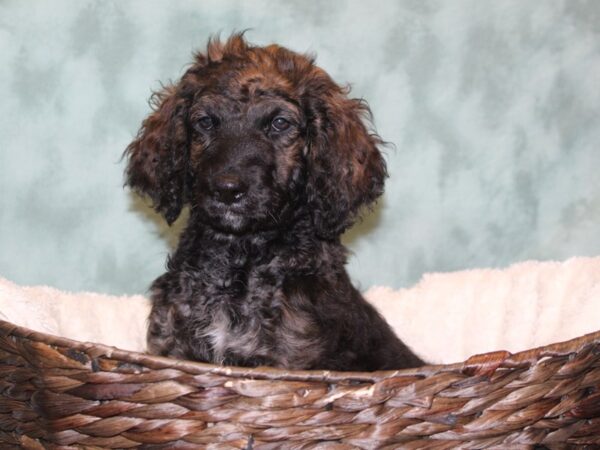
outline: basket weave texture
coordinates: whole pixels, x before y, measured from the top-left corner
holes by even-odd
[[[546,448],[555,449],[600,447],[600,331],[566,342],[518,353],[496,352],[470,357],[465,363],[421,367],[416,369],[367,373],[316,371],[289,371],[267,368],[245,369],[179,361],[51,336],[0,321],[0,448],[52,449],[91,448],[202,449],[347,449]]]

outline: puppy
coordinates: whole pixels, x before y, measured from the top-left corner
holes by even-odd
[[[154,207],[171,224],[188,204],[191,215],[175,252],[168,258],[167,271],[151,285],[152,307],[147,338],[150,353],[226,365],[251,366],[265,365],[293,369],[321,369],[367,371],[417,366],[423,363],[394,334],[386,322],[352,285],[344,268],[347,253],[339,237],[356,219],[362,207],[371,205],[382,193],[387,168],[378,147],[380,139],[369,131],[363,120],[370,112],[366,103],[352,98],[309,58],[276,45],[259,47],[248,44],[240,33],[225,41],[210,40],[205,53],[196,53],[194,62],[178,83],[167,86],[152,97],[153,112],[145,119],[135,140],[127,147],[126,185],[151,198]]]

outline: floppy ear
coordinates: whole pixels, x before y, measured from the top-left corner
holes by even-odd
[[[342,89],[330,82],[328,95],[314,96],[311,109],[312,123],[309,127],[308,168],[308,180],[307,189],[309,206],[312,210],[314,224],[320,236],[331,239],[338,236],[355,222],[362,207],[371,205],[383,192],[384,181],[387,175],[386,164],[378,147],[383,141],[375,134],[370,132],[365,124],[371,113],[365,102],[354,99],[348,99]]]
[[[154,209],[163,215],[169,224],[173,223],[179,215],[186,200],[186,186],[188,182],[188,170],[189,148],[187,124],[187,112],[188,106],[184,96],[179,94],[177,87],[171,85],[154,94],[150,101],[153,111],[143,122],[136,138],[127,148],[124,155],[129,159],[126,170],[126,184],[139,193],[148,195],[152,200]]]

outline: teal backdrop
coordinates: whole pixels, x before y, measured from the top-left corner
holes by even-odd
[[[22,284],[49,284],[64,289],[117,293],[141,293],[164,268],[165,259],[177,235],[138,198],[123,188],[123,152],[149,110],[147,99],[163,83],[181,76],[195,49],[202,49],[210,35],[248,29],[247,38],[257,44],[279,43],[300,52],[316,53],[318,63],[340,83],[351,82],[354,96],[368,99],[379,135],[394,145],[386,149],[390,175],[384,197],[375,210],[343,237],[352,251],[349,262],[350,275],[363,290],[372,285],[409,286],[427,272],[503,266],[526,259],[564,259],[574,255],[600,255],[600,1],[501,0],[245,1],[220,0],[206,1],[56,1],[0,0],[0,276]]]

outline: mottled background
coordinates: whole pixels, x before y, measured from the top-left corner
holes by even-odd
[[[507,265],[525,259],[563,259],[573,255],[600,255],[600,1],[417,1],[101,1],[48,1],[0,0],[0,276],[25,284],[50,284],[64,289],[124,293],[144,292],[151,280],[163,271],[165,256],[177,238],[137,197],[122,189],[122,153],[149,109],[146,102],[153,88],[182,74],[194,48],[203,47],[209,35],[251,28],[246,37],[258,44],[277,42],[298,51],[318,53],[318,62],[340,82],[352,82],[354,95],[369,100],[379,133],[396,147],[386,150],[391,177],[379,208],[343,238],[354,251],[348,269],[362,289],[377,283],[400,287],[416,282],[424,272]]]

